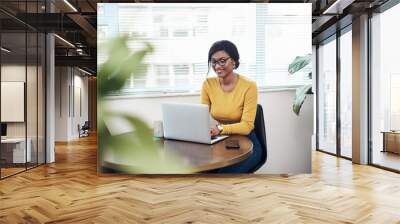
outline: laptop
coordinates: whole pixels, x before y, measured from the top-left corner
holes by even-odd
[[[226,135],[215,136],[213,139],[210,134],[210,120],[209,109],[207,105],[201,104],[175,103],[163,103],[162,108],[163,124],[164,138],[169,139],[188,141],[207,144],[213,144],[224,139],[230,137]]]

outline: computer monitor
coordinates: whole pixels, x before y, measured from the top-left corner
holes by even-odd
[[[5,136],[3,137],[7,136],[7,124],[5,123],[1,123],[1,135],[2,137]]]

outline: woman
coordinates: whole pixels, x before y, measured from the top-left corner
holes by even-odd
[[[237,48],[232,42],[226,40],[222,40],[214,43],[211,47],[208,54],[208,65],[212,67],[218,77],[208,78],[203,84],[201,96],[201,103],[209,106],[212,117],[220,123],[217,126],[210,129],[211,136],[215,136],[221,134],[235,134],[246,135],[253,142],[253,152],[251,156],[245,160],[237,164],[217,170],[218,173],[246,173],[250,172],[252,168],[258,164],[261,159],[261,146],[253,129],[257,106],[257,87],[255,82],[249,80],[243,76],[232,71],[239,67],[239,54]]]

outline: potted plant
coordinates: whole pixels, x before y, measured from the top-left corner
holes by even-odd
[[[307,94],[313,94],[312,89],[312,84],[308,84],[303,86],[296,89],[296,93],[293,104],[292,109],[293,107],[293,112],[297,115],[299,115],[300,111],[305,99]],[[311,61],[311,54],[308,54],[304,56],[298,56],[289,64],[288,69],[289,75],[292,75],[301,70],[304,70],[305,68],[309,68],[308,64],[309,65]],[[309,71],[308,76],[311,80],[311,76],[313,74]]]

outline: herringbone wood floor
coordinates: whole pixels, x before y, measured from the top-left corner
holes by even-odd
[[[97,176],[96,171],[96,144],[94,136],[66,144],[56,144],[56,163],[40,167],[7,179],[0,181],[0,223],[172,223],[381,223],[400,223],[400,175],[375,168],[366,166],[352,165],[351,162],[318,152],[313,153],[313,175],[279,176],[184,176],[166,176],[162,177],[144,176]]]

